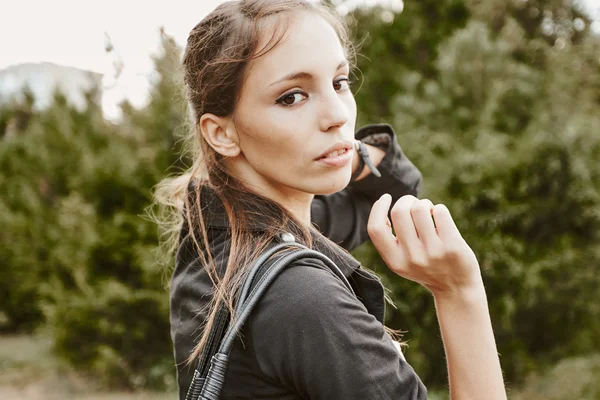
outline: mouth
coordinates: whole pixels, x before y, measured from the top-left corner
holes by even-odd
[[[343,155],[351,151],[352,149],[352,143],[349,141],[344,141],[338,143],[331,147],[315,159],[318,160],[334,159]]]
[[[329,168],[338,168],[343,167],[349,164],[354,156],[352,151],[353,147],[352,142],[348,141],[344,141],[337,143],[321,154],[321,156],[317,157],[316,160],[320,165]]]
[[[326,155],[319,157],[317,160],[332,158],[335,158],[340,156],[348,152],[350,150],[346,149],[339,149],[341,150],[336,150],[326,154]]]

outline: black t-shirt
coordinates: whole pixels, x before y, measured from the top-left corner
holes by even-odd
[[[416,195],[421,181],[421,174],[402,152],[390,125],[370,125],[358,131],[356,137],[385,149],[386,155],[378,167],[382,175],[381,179],[371,175],[336,194],[315,197],[312,206],[312,221],[322,234],[342,248],[315,234],[313,247],[333,260],[353,286],[356,298],[345,288],[340,280],[317,260],[301,260],[283,271],[271,285],[250,316],[232,350],[221,399],[426,399],[426,389],[410,366],[399,353],[383,326],[384,310],[384,291],[379,278],[366,270],[347,252],[368,240],[366,225],[371,206],[383,193],[390,193],[395,200],[406,194]],[[202,311],[212,294],[212,283],[199,260],[192,241],[183,234],[171,283],[171,331],[177,365],[180,399],[184,399],[192,377],[194,366],[186,367],[186,361],[201,335],[200,329],[207,315]],[[205,208],[212,255],[222,266],[226,266],[230,245],[228,223],[213,193],[203,190],[202,199],[208,203]]]

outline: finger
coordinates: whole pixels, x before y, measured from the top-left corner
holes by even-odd
[[[442,204],[434,205],[433,212],[433,216],[437,228],[438,234],[440,238],[443,242],[454,241],[452,240],[463,239],[452,217],[450,212],[446,206]]]
[[[392,198],[389,194],[385,194],[373,204],[369,217],[367,225],[367,231],[376,249],[381,253],[385,252],[393,246],[395,245],[396,240],[390,229],[388,217],[388,212],[392,202]]]
[[[416,201],[411,209],[411,215],[418,235],[426,248],[430,249],[440,243],[440,241],[432,217],[433,207],[434,209],[433,203],[427,199]]]
[[[430,213],[429,215],[430,219],[432,214],[433,214],[433,203],[428,199],[422,199],[418,201],[420,201],[425,204],[427,208],[428,208]]]
[[[411,251],[421,248],[422,245],[417,235],[417,233],[411,214],[411,209],[418,199],[410,195],[405,195],[396,202],[393,207],[391,213],[392,224],[398,241],[404,246],[405,250]]]

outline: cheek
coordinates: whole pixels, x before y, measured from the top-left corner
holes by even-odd
[[[299,128],[299,124],[286,120],[285,116],[266,113],[262,114],[256,113],[252,118],[237,124],[240,137],[240,146],[247,160],[256,168],[269,175],[283,174],[288,175],[294,171],[301,172],[307,149],[305,137]]]
[[[300,157],[306,148],[306,144],[310,141],[310,136],[308,127],[309,123],[300,113],[287,110],[269,109],[262,112],[258,111],[246,119],[247,123],[243,125],[243,135],[241,135],[242,147],[260,148],[263,152],[276,153],[281,158],[287,158],[294,154]],[[288,159],[288,162],[293,161]]]
[[[350,123],[354,126],[356,120],[357,112],[357,106],[355,98],[352,93],[348,93],[348,95],[346,101],[348,111],[349,115],[349,123]]]

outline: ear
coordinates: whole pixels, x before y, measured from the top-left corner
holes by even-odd
[[[239,142],[237,132],[231,118],[227,117],[220,117],[209,113],[207,113],[202,115],[198,124],[202,135],[211,147],[218,153],[227,157],[235,157],[240,154],[241,150],[239,146]]]

